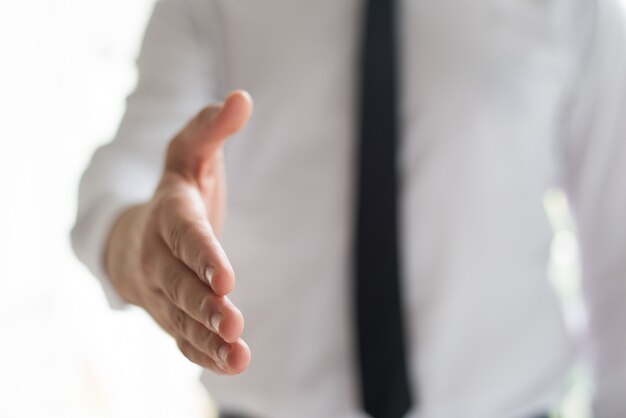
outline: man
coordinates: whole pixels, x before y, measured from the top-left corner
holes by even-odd
[[[82,181],[78,219],[72,235],[76,252],[102,281],[113,305],[138,304],[175,338],[184,356],[207,369],[202,378],[223,412],[248,417],[423,417],[540,417],[557,404],[575,351],[545,273],[551,235],[541,203],[547,188],[561,185],[568,193],[579,228],[589,322],[589,349],[595,372],[594,409],[597,417],[626,417],[626,334],[621,323],[626,316],[626,139],[626,26],[619,0],[334,1],[276,0],[261,1],[163,0],[157,3],[139,58],[139,81],[115,141],[97,151]]]

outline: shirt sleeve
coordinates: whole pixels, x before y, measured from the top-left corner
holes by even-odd
[[[121,308],[126,305],[112,287],[103,268],[105,244],[112,226],[118,216],[128,207],[149,200],[159,179],[167,143],[184,124],[189,119],[216,96],[215,90],[217,74],[215,37],[216,25],[211,20],[213,16],[207,2],[180,0],[162,0],[156,3],[145,34],[137,63],[138,73],[137,87],[127,100],[126,112],[113,142],[98,148],[80,181],[77,219],[71,233],[72,246],[77,256],[101,282],[110,304],[114,308]]]
[[[576,30],[586,34],[585,41],[576,43],[585,47],[580,57],[580,73],[575,86],[575,93],[568,117],[565,159],[566,175],[566,188],[577,224],[581,251],[582,283],[588,318],[585,347],[591,361],[594,380],[593,408],[595,418],[606,418],[626,416],[626,329],[624,325],[626,321],[626,15],[620,0],[596,0],[586,3],[589,9],[584,12],[586,24]]]

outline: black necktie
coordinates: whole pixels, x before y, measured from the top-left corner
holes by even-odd
[[[376,418],[400,418],[411,407],[411,397],[408,383],[403,332],[403,326],[398,264],[397,197],[396,145],[397,141],[395,28],[394,23],[395,9],[393,0],[366,0],[361,63],[361,93],[357,220],[355,250],[355,276],[357,325],[362,405],[368,414]]]

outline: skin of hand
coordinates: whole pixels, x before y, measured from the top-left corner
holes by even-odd
[[[244,127],[252,113],[252,101],[247,92],[239,90],[229,94],[223,104],[210,105],[197,114],[170,143],[167,150],[165,165],[158,187],[150,201],[130,208],[118,217],[112,229],[106,246],[105,267],[113,287],[123,299],[146,310],[163,329],[175,338],[180,350],[190,361],[220,374],[239,374],[247,368],[251,355],[247,344],[241,339],[244,323],[243,315],[226,296],[233,290],[235,281],[234,272],[218,240],[225,210],[225,179],[223,155],[223,145],[226,139]]]

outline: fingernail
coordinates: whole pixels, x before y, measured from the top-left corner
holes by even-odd
[[[215,271],[215,268],[211,266],[210,266],[205,269],[205,279],[208,284],[212,287],[213,287],[213,283],[212,282]]]
[[[214,331],[219,333],[219,327],[223,317],[222,313],[217,312],[213,314],[212,314],[210,318],[210,324]]]
[[[223,363],[227,366],[228,366],[228,356],[231,350],[230,345],[226,344],[223,344],[218,350],[218,356]]]

